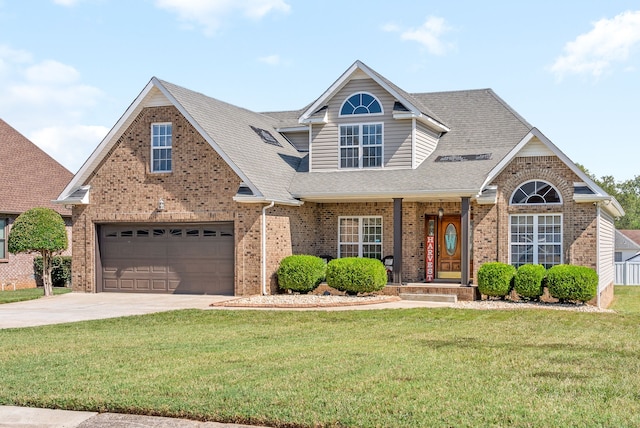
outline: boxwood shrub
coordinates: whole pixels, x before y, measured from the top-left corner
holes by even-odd
[[[479,268],[478,275],[478,289],[481,294],[492,297],[499,297],[503,298],[508,295],[512,287],[512,281],[516,272],[516,268],[511,265],[499,262],[489,262],[484,264]]]
[[[551,267],[547,272],[547,287],[551,296],[558,299],[562,302],[570,301],[587,302],[596,296],[598,284],[598,274],[592,269],[587,267],[562,264]]]
[[[71,283],[71,262],[72,258],[69,256],[54,256],[52,259],[52,271],[51,276],[52,282],[52,286],[57,287],[64,287]],[[33,266],[35,279],[37,285],[41,286],[43,285],[42,278],[42,271],[43,267],[42,256],[34,256]]]
[[[546,270],[544,266],[537,264],[525,264],[518,268],[514,278],[514,289],[521,298],[527,300],[538,300],[543,294],[543,281],[546,275]]]
[[[346,258],[334,259],[329,262],[327,267],[326,280],[329,286],[345,292],[348,294],[369,293],[381,290],[387,283],[387,275],[385,266],[380,260],[367,258],[347,257]]]
[[[278,284],[281,289],[297,292],[306,293],[314,289],[324,280],[326,271],[326,263],[322,258],[310,255],[293,255],[284,258],[281,262],[277,272]]]

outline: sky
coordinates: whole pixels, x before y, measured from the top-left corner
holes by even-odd
[[[298,110],[316,99],[358,59],[409,93],[491,88],[574,161],[585,166],[595,177],[612,176],[617,182],[640,176],[640,138],[635,130],[640,120],[640,2],[616,0],[510,1],[353,0],[87,0],[0,0],[0,117],[75,174],[153,76],[254,111]]]

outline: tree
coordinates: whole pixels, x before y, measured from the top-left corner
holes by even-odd
[[[605,191],[610,195],[616,198],[625,211],[625,216],[615,220],[615,225],[617,229],[640,229],[640,176],[636,176],[632,179],[620,182],[616,181],[613,176],[604,176],[598,179],[592,174],[582,165],[575,164],[580,168]]]
[[[64,250],[68,247],[68,242],[64,220],[57,212],[49,208],[33,208],[18,216],[11,229],[8,239],[8,249],[11,254],[39,252],[43,260],[43,270],[42,274],[45,296],[51,296],[53,292],[51,279],[52,259],[55,254]]]

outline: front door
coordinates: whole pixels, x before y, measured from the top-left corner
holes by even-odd
[[[461,260],[460,237],[461,221],[460,216],[444,216],[439,220],[438,229],[438,243],[437,276],[440,279],[461,279]]]

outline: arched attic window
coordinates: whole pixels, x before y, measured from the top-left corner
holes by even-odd
[[[544,204],[561,204],[562,202],[560,195],[554,186],[544,181],[537,180],[533,180],[524,183],[514,191],[510,201],[511,205]]]
[[[379,114],[383,113],[382,105],[375,96],[365,92],[357,93],[350,96],[344,101],[340,109],[340,116],[356,115]]]

